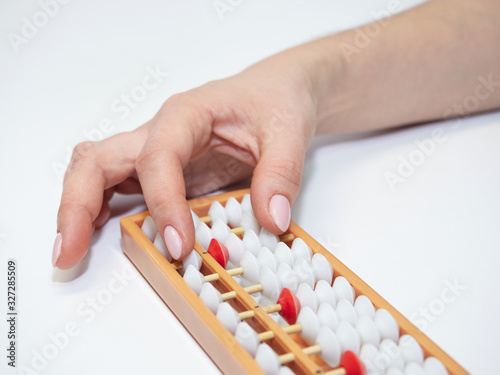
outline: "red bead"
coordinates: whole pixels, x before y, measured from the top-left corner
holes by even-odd
[[[225,245],[221,244],[217,239],[213,238],[210,243],[207,252],[225,269],[228,261],[229,255],[228,249],[227,249]]]
[[[300,310],[300,302],[296,296],[287,288],[283,288],[276,303],[281,305],[281,310],[280,314],[285,320],[289,324],[295,324],[297,320]]]
[[[351,351],[345,351],[341,359],[340,366],[344,368],[347,375],[365,375],[365,368],[363,364],[355,353]]]

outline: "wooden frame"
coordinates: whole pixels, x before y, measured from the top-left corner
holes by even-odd
[[[180,274],[166,259],[146,236],[141,229],[142,222],[149,214],[148,211],[120,219],[123,251],[220,369],[224,374],[265,374],[255,361],[185,282]],[[295,361],[288,365],[296,374],[320,374],[332,369],[318,355],[308,356],[301,351],[307,345],[298,334],[286,334],[282,329],[248,293],[196,242],[195,249],[200,255],[203,263],[201,272],[205,274],[218,273],[220,279],[213,284],[222,292],[235,291],[236,297],[231,303],[238,311],[253,310],[256,316],[246,321],[258,332],[270,330],[274,332],[274,339],[266,341],[278,354],[294,353]],[[333,266],[336,276],[344,276],[354,288],[357,295],[363,294],[369,298],[377,309],[383,308],[389,311],[399,324],[401,334],[410,334],[418,341],[424,351],[425,357],[434,356],[442,362],[452,375],[468,374],[465,370],[416,327],[340,261],[292,221],[286,233],[303,239],[315,253],[321,253]],[[189,202],[190,208],[199,216],[206,216],[212,202],[216,200],[224,205],[229,198],[233,197],[240,201],[245,194],[249,193],[249,188],[219,195],[194,199]]]

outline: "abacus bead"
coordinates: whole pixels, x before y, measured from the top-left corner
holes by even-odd
[[[340,321],[336,331],[338,338],[342,348],[342,352],[349,350],[355,353],[355,354],[359,354],[360,346],[361,344],[359,335],[355,329],[348,322],[344,321]]]
[[[337,277],[336,277],[332,287],[335,294],[337,298],[337,300],[344,299],[348,300],[352,305],[354,302],[355,297],[355,293],[353,288],[344,276],[339,276]]]
[[[366,315],[362,315],[358,317],[356,325],[356,329],[360,335],[362,344],[372,344],[378,346],[380,342],[380,334],[377,327],[375,323],[371,318]]]
[[[424,361],[424,355],[423,350],[417,341],[410,335],[404,334],[399,339],[399,347],[401,351],[403,357],[406,363],[413,362],[423,365]]]
[[[396,321],[388,311],[384,309],[378,309],[375,314],[375,318],[374,320],[379,330],[382,339],[389,339],[397,343],[399,336],[399,327]]]
[[[200,223],[196,229],[195,234],[196,240],[204,249],[208,249],[208,247],[212,238],[213,238],[213,234],[211,230],[205,223],[201,222]]]
[[[353,306],[349,301],[345,299],[342,299],[337,302],[336,309],[336,311],[340,319],[346,321],[353,326],[355,326],[357,321],[357,314]]]
[[[243,242],[245,246],[246,250],[250,251],[253,255],[257,256],[261,248],[261,242],[259,236],[252,230],[247,230],[249,231],[245,231],[243,238]]]
[[[311,287],[307,284],[303,283],[304,284],[299,284],[296,296],[299,300],[302,308],[306,306],[310,308],[315,312],[317,311],[318,307],[318,301],[316,295]]]
[[[308,245],[300,238],[295,238],[292,244],[292,245],[291,249],[294,254],[295,259],[296,258],[302,258],[309,262],[311,261],[312,253],[312,252]]]
[[[263,294],[272,301],[275,302],[277,299],[281,291],[281,287],[278,279],[276,274],[272,270],[267,267],[263,267],[260,273],[259,281],[262,286],[263,290]]]
[[[155,238],[154,243],[155,246],[166,259],[170,262],[172,262],[172,257],[169,252],[164,242],[159,233],[157,233]]]
[[[281,363],[279,357],[269,345],[265,343],[261,343],[258,348],[255,358],[256,361],[265,373],[269,375],[277,375],[281,367]]]
[[[341,353],[341,347],[338,339],[334,332],[330,328],[326,327],[322,327],[316,339],[316,344],[321,345],[321,357],[329,366],[334,367],[338,367],[340,363]]]
[[[150,241],[153,241],[155,237],[158,232],[156,228],[155,224],[151,216],[147,216],[144,221],[141,227],[142,230],[146,236]]]
[[[337,313],[331,305],[326,303],[321,303],[318,308],[317,315],[321,326],[324,326],[336,331],[339,323],[339,318]]]
[[[314,342],[318,334],[320,329],[320,325],[318,317],[315,313],[311,308],[307,306],[303,306],[298,316],[297,320],[297,324],[301,324],[301,335],[310,345]]]
[[[219,305],[223,302],[222,299],[221,293],[217,290],[215,288],[211,283],[204,283],[201,290],[199,295],[202,300],[205,304],[214,314],[217,312]]]
[[[228,224],[232,226],[232,227],[236,227],[240,226],[241,221],[242,217],[242,211],[240,203],[233,197],[230,197],[227,202],[225,206],[225,209],[228,220]]]
[[[189,265],[193,265],[198,271],[200,270],[202,265],[202,261],[201,257],[196,250],[192,250],[190,254],[183,260],[183,271],[184,273]]]
[[[310,288],[314,288],[315,282],[315,277],[314,272],[309,262],[302,258],[298,258],[295,262],[294,269],[295,274],[298,276],[299,283],[306,283],[312,287]]]
[[[410,363],[405,367],[405,371],[404,374],[407,375],[426,375],[426,373],[423,368],[419,365],[415,363]]]
[[[335,307],[337,302],[336,299],[335,295],[331,286],[327,281],[323,280],[319,280],[316,284],[315,289],[315,294],[317,295],[318,301],[321,305],[321,303],[326,303],[330,305],[334,308]]]
[[[262,267],[266,267],[270,268],[273,272],[277,273],[278,262],[276,256],[266,247],[262,247],[259,252],[257,258],[258,259],[261,266]]]
[[[364,315],[366,315],[372,319],[376,318],[375,317],[375,309],[372,303],[369,299],[369,298],[363,295],[361,295],[356,298],[354,305],[354,307],[359,316]]]
[[[253,215],[252,213],[245,211],[242,214],[241,227],[243,227],[245,232],[249,231],[250,230],[254,231],[255,233],[259,233],[261,228],[260,225],[257,220]]]
[[[295,374],[290,368],[286,366],[282,366],[279,371],[278,375],[295,375]]]
[[[240,265],[243,269],[243,273],[242,276],[249,281],[253,283],[257,283],[259,278],[260,272],[260,265],[258,260],[253,254],[249,252],[245,252],[242,257]]]
[[[402,370],[404,369],[405,363],[400,350],[395,342],[389,339],[383,339],[380,344],[379,349],[382,356],[386,356],[384,360],[387,365],[387,368],[391,368],[394,367],[398,368]]]
[[[237,311],[227,302],[222,302],[218,307],[216,315],[217,317],[230,332],[234,335],[239,324],[241,320]]]
[[[200,222],[200,220],[197,214],[195,214],[191,209],[191,214],[193,222],[194,228],[196,229]]]
[[[378,363],[379,356],[379,352],[376,346],[372,344],[365,344],[361,346],[359,357],[365,366],[367,374],[378,374],[383,373],[384,368],[379,368]]]
[[[259,233],[259,237],[263,246],[266,247],[272,251],[274,251],[279,241],[279,237],[268,231],[264,228],[262,228]]]
[[[202,287],[205,282],[205,279],[203,275],[191,264],[186,268],[186,270],[184,273],[183,278],[185,281],[191,288],[195,293],[199,295],[201,291]]]
[[[245,348],[250,355],[255,356],[260,342],[257,332],[252,328],[245,321],[241,321],[238,326],[235,333],[235,337],[240,344]]]
[[[279,242],[276,247],[274,251],[274,253],[276,256],[280,264],[285,263],[289,265],[291,267],[293,267],[293,263],[294,261],[293,257],[293,253],[289,247],[284,243],[283,242]]]
[[[220,202],[216,201],[214,201],[211,205],[210,210],[209,208],[208,214],[211,218],[212,224],[218,219],[222,220],[223,223],[226,224],[228,223],[226,212],[224,208]]]
[[[316,280],[323,280],[327,281],[332,286],[333,278],[333,267],[329,261],[320,253],[317,253],[312,256],[311,264],[315,274]]]
[[[288,288],[291,292],[295,294],[298,288],[298,278],[297,276],[289,265],[285,263],[283,263],[278,266],[277,275],[281,285],[284,288]]]
[[[251,203],[251,199],[250,194],[245,194],[243,198],[242,197],[241,206],[242,210],[245,211],[250,212],[252,215],[253,213],[253,209]]]
[[[216,221],[212,221],[212,228],[211,226],[213,237],[215,238],[220,242],[224,244],[228,236],[231,232],[230,228],[219,218],[218,218],[214,220]]]
[[[404,372],[400,369],[396,367],[392,367],[388,369],[387,370],[385,374],[388,375],[404,375]]]
[[[448,372],[443,364],[437,358],[433,357],[429,357],[425,359],[423,367],[427,375],[448,375]]]
[[[242,241],[238,236],[231,232],[225,242],[225,245],[228,250],[229,254],[229,261],[235,265],[238,265],[245,250],[244,245]]]

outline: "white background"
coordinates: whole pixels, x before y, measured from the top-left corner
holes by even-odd
[[[38,2],[5,0],[0,3],[0,211],[0,311],[6,310],[6,264],[8,257],[18,260],[18,362],[30,374],[113,374],[219,373],[214,365],[120,251],[119,217],[143,210],[140,196],[114,199],[114,218],[93,237],[89,254],[77,269],[64,273],[51,268],[51,253],[56,230],[56,214],[62,188],[60,171],[75,144],[88,138],[84,132],[95,135],[101,120],[107,118],[113,121],[105,136],[132,129],[149,119],[170,95],[237,72],[264,57],[299,43],[373,20],[373,11],[386,9],[386,1],[273,1],[243,1],[221,19],[210,1],[73,1],[61,8],[17,53],[9,42],[9,33],[21,34],[24,16],[31,20],[41,8]],[[343,137],[330,136],[315,140],[307,156],[302,190],[293,211],[293,218],[406,316],[419,318],[429,336],[472,373],[491,373],[497,364],[496,348],[500,331],[498,286],[500,203],[500,147],[500,112],[470,117],[461,122],[449,121],[369,136]],[[402,157],[407,159],[417,148],[415,142],[429,138],[435,128],[446,132],[446,139],[392,192],[383,174],[396,171]],[[171,73],[129,115],[120,117],[111,108],[112,103],[141,83],[148,67]],[[6,366],[7,316],[0,312],[0,374],[17,373]],[[55,352],[50,350],[51,335],[61,335],[68,323],[76,328],[76,335]],[[121,286],[106,305],[92,309],[89,304],[111,286]],[[445,304],[440,297],[451,281],[464,287],[453,302]],[[421,309],[430,309],[436,313],[422,321]],[[39,356],[44,351],[54,357],[41,364]],[[127,278],[121,285],[116,275],[124,273]],[[38,357],[39,372],[32,368]]]

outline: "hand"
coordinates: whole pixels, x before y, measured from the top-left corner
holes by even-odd
[[[76,147],[64,179],[62,199],[58,215],[58,233],[54,247],[53,264],[58,268],[69,269],[78,263],[86,254],[92,232],[104,224],[110,216],[109,200],[114,193],[143,193],[150,212],[174,259],[184,259],[194,247],[194,229],[186,197],[199,195],[249,177],[253,173],[251,189],[252,203],[255,215],[264,228],[275,234],[283,233],[289,227],[290,211],[299,190],[305,153],[316,128],[316,113],[311,66],[301,59],[304,54],[297,48],[265,60],[230,78],[212,82],[168,99],[153,119],[131,132],[118,134],[100,142],[84,142]]]

